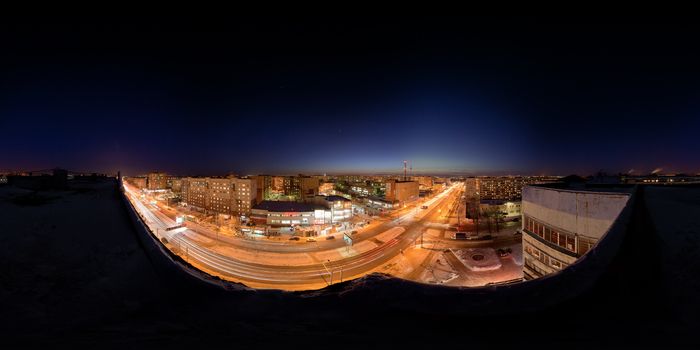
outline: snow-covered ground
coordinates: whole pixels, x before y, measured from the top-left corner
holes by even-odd
[[[85,185],[74,191],[46,191],[32,195],[31,191],[14,189],[10,187],[0,188],[0,267],[0,301],[4,315],[13,319],[7,326],[20,325],[27,331],[44,332],[48,327],[55,332],[104,319],[127,316],[159,300],[162,286],[134,235],[131,223],[123,212],[114,183],[105,182]],[[39,204],[23,204],[29,196],[46,198]]]
[[[430,260],[426,262],[426,265],[418,280],[421,282],[431,284],[442,284],[447,283],[459,277],[457,270],[453,267],[445,256],[445,253],[440,253],[438,254],[434,254]]]
[[[700,245],[700,188],[649,188],[646,198],[646,225],[657,238],[641,251],[635,246],[628,250],[637,255],[609,272],[610,278],[602,280],[593,293],[575,297],[560,289],[541,294],[557,277],[515,285],[480,288],[453,288],[420,284],[375,274],[314,292],[287,292],[242,290],[226,291],[208,284],[162,275],[153,263],[154,256],[145,253],[113,182],[82,185],[79,190],[32,192],[0,186],[0,333],[4,348],[201,348],[209,345],[255,347],[338,344],[339,338],[346,347],[368,346],[389,347],[405,339],[414,347],[436,346],[436,339],[462,346],[466,340],[473,346],[521,346],[524,339],[535,339],[538,348],[558,348],[574,341],[587,347],[697,348],[700,264],[696,264]],[[415,261],[422,261],[430,249],[407,249],[404,256],[415,254]],[[574,298],[540,308],[539,301],[570,296]],[[520,259],[514,255],[501,261],[515,269]],[[394,266],[406,272],[414,262],[407,259]],[[625,277],[636,272],[641,276],[632,286]],[[394,337],[416,327],[421,331]],[[456,286],[461,277],[446,283]],[[640,301],[631,297],[642,294]]]
[[[451,252],[468,268],[473,271],[490,271],[499,269],[502,265],[497,254],[493,248],[468,248],[464,249],[451,249]]]

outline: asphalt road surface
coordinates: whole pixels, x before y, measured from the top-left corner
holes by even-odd
[[[130,201],[157,237],[165,237],[174,251],[196,266],[203,266],[205,270],[213,271],[218,275],[231,280],[250,284],[257,287],[265,286],[284,289],[285,285],[322,284],[329,284],[340,280],[342,276],[346,278],[359,276],[385,263],[414,243],[424,230],[427,223],[446,221],[443,213],[447,213],[449,205],[459,198],[455,186],[435,197],[434,202],[425,210],[419,209],[406,211],[401,217],[382,223],[364,233],[366,238],[394,227],[402,227],[406,230],[395,238],[390,240],[371,250],[343,259],[320,264],[297,266],[278,266],[246,262],[213,252],[201,246],[198,242],[182,234],[189,229],[183,228],[169,231],[165,228],[176,226],[174,220],[163,213],[154,206],[140,201],[138,193],[127,187],[125,192]],[[303,250],[305,245],[289,245],[295,253]],[[344,246],[343,239],[328,244],[336,244],[340,247]],[[417,210],[426,211],[418,215],[423,217],[413,218]]]

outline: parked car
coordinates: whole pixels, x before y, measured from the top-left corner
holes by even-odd
[[[316,242],[316,239],[314,238],[310,238],[312,237],[308,238],[305,240],[308,242]]]
[[[296,236],[292,236],[294,237],[289,238],[289,240],[298,241],[300,240],[300,238]]]
[[[422,207],[421,205],[421,209],[428,209],[428,206],[423,205]]]
[[[331,240],[335,239],[335,236],[328,236],[327,235],[326,240]]]

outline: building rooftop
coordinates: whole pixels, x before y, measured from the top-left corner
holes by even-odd
[[[336,195],[332,195],[328,196],[324,196],[326,201],[345,201],[349,202],[350,200],[344,197]]]
[[[373,196],[368,196],[364,198],[366,198],[369,200],[371,200],[377,202],[382,202],[391,204],[399,202],[397,201],[391,201],[381,197]]]
[[[519,200],[517,201],[511,201],[495,199],[481,199],[480,202],[480,204],[496,205],[502,205],[508,202],[520,202]]]
[[[579,192],[581,191],[594,192],[628,193],[626,194],[632,193],[634,189],[634,185],[618,184],[585,183],[579,182],[572,182],[568,183],[564,182],[559,182],[555,183],[537,184],[527,185],[530,187],[534,187],[547,188],[568,191],[574,191]]]
[[[316,209],[324,209],[322,206],[299,202],[289,201],[263,201],[251,208],[254,209],[266,210],[272,212],[308,212],[313,211]]]

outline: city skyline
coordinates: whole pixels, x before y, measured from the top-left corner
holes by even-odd
[[[671,173],[700,173],[700,148],[692,133],[699,127],[697,91],[691,87],[699,76],[697,47],[679,44],[691,40],[695,31],[661,18],[651,21],[636,19],[621,25],[616,19],[450,18],[367,20],[362,23],[344,18],[301,23],[279,19],[236,20],[234,24],[184,23],[137,21],[110,26],[94,21],[78,25],[47,20],[32,26],[9,22],[3,24],[6,53],[0,60],[4,78],[0,84],[0,127],[11,131],[0,140],[0,148],[12,150],[0,160],[0,169],[42,169],[55,166],[83,171],[142,173],[156,169],[176,174],[259,173],[373,173],[400,172],[402,160],[412,160],[415,173],[460,174],[542,174],[649,173],[658,168]]]

